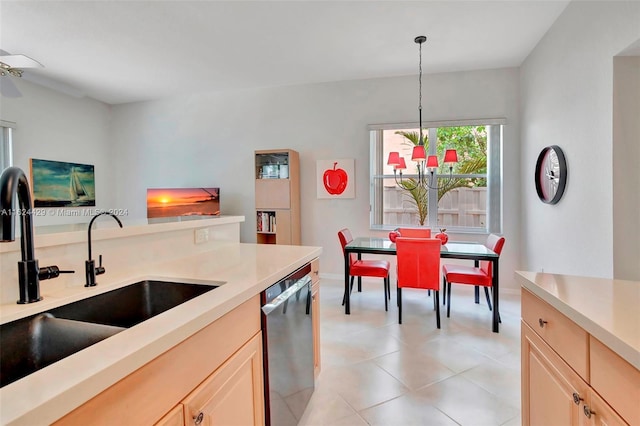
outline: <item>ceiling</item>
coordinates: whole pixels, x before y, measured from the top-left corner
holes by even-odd
[[[217,91],[418,74],[418,45],[412,40],[420,34],[429,37],[423,47],[424,74],[519,66],[570,1],[451,1],[176,1],[0,1],[0,48],[13,54],[24,54],[42,63],[45,68],[25,71],[25,76],[46,85],[56,83],[76,90],[78,94],[114,104],[156,99],[205,91]]]

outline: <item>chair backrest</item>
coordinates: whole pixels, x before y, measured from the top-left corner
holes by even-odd
[[[418,238],[431,238],[431,228],[398,228],[401,237]]]
[[[343,254],[344,256],[344,250],[346,245],[354,240],[349,229],[348,228],[344,228],[338,232],[338,236],[341,244]],[[352,265],[357,259],[357,255],[353,252],[350,256],[350,264]]]
[[[485,246],[493,251],[500,256],[502,250],[505,242],[505,237],[500,237],[494,234],[490,234],[485,242]],[[480,268],[488,275],[486,276],[492,277],[492,262],[486,261],[481,261]]]
[[[413,238],[409,238],[401,236],[396,239],[397,259],[397,286],[400,288],[415,288],[439,290],[440,286],[440,259],[441,239]]]

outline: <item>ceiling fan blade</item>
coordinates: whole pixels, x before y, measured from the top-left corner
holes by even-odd
[[[0,93],[3,97],[12,98],[18,98],[22,96],[21,92],[19,91],[17,87],[10,78],[0,78]]]
[[[12,68],[42,68],[45,66],[33,59],[25,55],[17,54],[19,55],[0,55],[0,61],[8,65]]]

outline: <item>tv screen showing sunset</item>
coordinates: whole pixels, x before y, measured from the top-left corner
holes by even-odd
[[[197,215],[208,216],[220,215],[220,207],[219,188],[159,188],[157,189],[147,189],[147,217],[152,218],[186,216]]]

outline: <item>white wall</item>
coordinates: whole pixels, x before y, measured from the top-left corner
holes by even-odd
[[[253,151],[257,149],[292,148],[301,153],[302,244],[323,246],[322,273],[342,276],[343,266],[337,235],[339,228],[350,227],[354,235],[369,235],[369,147],[368,124],[417,121],[417,80],[415,76],[355,81],[218,93],[205,93],[152,102],[113,106],[113,142],[117,160],[115,177],[116,207],[127,207],[133,215],[144,217],[146,188],[153,187],[195,186],[221,186],[221,209],[223,214],[245,215],[248,219],[241,227],[241,241],[255,242]],[[501,263],[502,285],[512,285],[513,272],[517,265],[520,234],[519,210],[520,166],[518,107],[518,69],[495,70],[429,75],[423,76],[423,121],[506,117],[504,152],[504,230],[507,240]],[[356,158],[356,198],[349,200],[317,200],[315,178],[316,159]],[[466,239],[484,240],[485,236],[464,235]]]
[[[613,219],[614,227],[613,254],[614,278],[640,281],[640,118],[640,56],[633,57],[614,57],[613,114]]]
[[[606,277],[613,277],[613,222],[612,139],[613,57],[640,37],[640,2],[593,2],[573,1],[564,11],[526,60],[521,68],[522,176],[522,211],[524,215],[522,242],[522,265],[527,270]],[[536,194],[533,180],[536,158],[542,147],[557,144],[564,150],[568,165],[568,181],[564,197],[556,206],[541,204]]]
[[[17,98],[0,97],[0,119],[15,122],[17,127],[13,130],[13,165],[21,168],[28,175],[31,184],[29,158],[91,164],[95,166],[97,208],[104,209],[112,207],[115,198],[113,191],[113,172],[109,134],[111,113],[109,105],[87,98],[78,99],[13,77],[14,82],[24,96]],[[61,215],[59,209],[46,209],[47,216],[34,216],[35,226],[68,223],[89,222],[88,217],[72,217]],[[61,209],[65,211],[74,211],[74,209]]]

